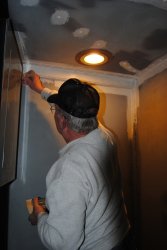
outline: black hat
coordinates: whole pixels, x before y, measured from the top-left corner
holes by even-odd
[[[80,118],[87,118],[94,117],[97,115],[99,107],[99,95],[95,88],[86,83],[74,78],[69,79],[63,83],[59,89],[58,94],[54,94],[48,97],[47,102],[57,104],[60,108],[73,116]]]

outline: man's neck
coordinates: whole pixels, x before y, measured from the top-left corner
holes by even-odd
[[[63,137],[66,142],[67,143],[68,143],[75,140],[83,137],[87,135],[89,133],[83,132],[81,132],[79,133],[73,130],[67,130],[69,131],[64,134],[63,133]]]

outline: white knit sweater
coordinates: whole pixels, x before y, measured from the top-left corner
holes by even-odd
[[[64,250],[110,250],[122,240],[129,229],[129,225],[126,214],[122,193],[120,179],[120,174],[115,152],[116,148],[114,143],[112,134],[107,130],[100,126],[99,128],[94,130],[87,135],[81,138],[68,143],[60,152],[59,158],[51,168],[47,176],[46,181],[47,190],[46,199],[49,214],[39,214],[38,229],[40,238],[47,249]]]

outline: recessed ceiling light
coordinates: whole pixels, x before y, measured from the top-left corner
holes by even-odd
[[[107,63],[112,56],[112,55],[109,51],[100,49],[89,49],[79,52],[76,56],[76,61],[81,64],[88,65],[92,65],[96,66],[101,65]]]

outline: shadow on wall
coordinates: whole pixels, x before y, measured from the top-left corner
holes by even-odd
[[[105,120],[104,119],[104,114],[105,114],[107,110],[106,95],[99,86],[96,86],[96,88],[98,91],[100,95],[100,106],[98,114],[98,119],[103,126],[104,126],[113,133],[117,141],[118,141],[118,137],[114,131],[115,130],[110,129],[112,128],[107,125]]]

